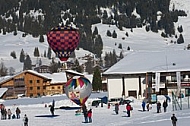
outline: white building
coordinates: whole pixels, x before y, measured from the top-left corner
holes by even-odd
[[[118,98],[132,96],[139,98],[146,97],[150,97],[151,93],[162,94],[169,94],[173,92],[179,94],[180,92],[187,96],[190,92],[189,87],[190,89],[190,50],[181,50],[173,51],[175,50],[170,51],[166,51],[154,52],[134,52],[130,53],[121,60],[106,71],[102,74],[107,78],[108,92],[108,99],[114,98]]]

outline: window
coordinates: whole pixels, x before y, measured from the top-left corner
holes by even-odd
[[[35,81],[38,83],[40,83],[40,80]]]
[[[58,86],[58,89],[60,89],[60,86]]]
[[[33,87],[30,87],[30,90],[33,90]]]
[[[177,81],[176,76],[171,76],[171,80],[172,82],[176,82]]]
[[[166,82],[166,76],[161,76],[160,78],[160,82]]]
[[[43,89],[46,89],[46,86],[43,86]]]
[[[32,80],[29,80],[29,83],[32,84]]]
[[[185,96],[190,96],[190,88],[185,88]]]
[[[55,89],[53,86],[52,89]]]
[[[30,97],[33,97],[33,94],[30,94]]]
[[[40,90],[40,86],[39,87],[38,85],[37,90]]]

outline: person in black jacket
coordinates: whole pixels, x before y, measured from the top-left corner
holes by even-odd
[[[53,117],[54,115],[54,106],[52,104],[50,107],[50,111],[52,115]]]
[[[24,126],[28,126],[28,118],[26,114],[24,116],[24,121],[23,119],[24,123]]]
[[[163,104],[164,112],[166,112],[167,108],[168,105],[167,100],[164,100]]]
[[[86,123],[88,123],[88,113],[85,103],[82,107],[82,111],[84,116],[85,122]]]
[[[118,114],[119,112],[119,104],[117,102],[115,105],[115,113]]]
[[[157,113],[160,113],[161,111],[161,104],[158,100],[157,105]]]
[[[175,126],[176,126],[177,119],[174,113],[171,118],[172,122],[172,125]]]

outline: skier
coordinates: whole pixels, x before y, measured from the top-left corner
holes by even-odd
[[[176,126],[177,119],[174,113],[171,118],[173,126]]]

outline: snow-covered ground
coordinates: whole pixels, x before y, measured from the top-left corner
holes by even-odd
[[[49,107],[45,107],[45,104],[50,105],[53,99],[55,100],[55,104],[56,108],[63,106],[77,106],[71,102],[65,95],[57,96],[51,96],[39,98],[21,98],[16,100],[0,101],[6,105],[6,109],[10,108],[13,114],[18,106],[21,110],[21,119],[0,120],[0,126],[23,126],[23,120],[24,114],[27,114],[29,118],[29,126],[81,126],[85,125],[100,126],[124,126],[128,125],[133,126],[172,126],[170,118],[173,113],[175,113],[178,119],[177,124],[179,126],[189,126],[190,122],[190,109],[187,109],[175,111],[172,110],[172,104],[170,101],[167,112],[156,113],[156,106],[154,103],[152,106],[152,110],[143,112],[139,111],[142,110],[141,105],[142,100],[138,100],[133,98],[130,99],[134,101],[131,105],[133,106],[132,117],[126,117],[125,109],[125,105],[119,105],[119,113],[117,116],[114,111],[114,105],[109,109],[107,108],[107,104],[104,104],[103,107],[100,106],[96,108],[90,104],[93,99],[100,97],[106,96],[108,93],[103,92],[101,93],[92,93],[89,99],[86,103],[88,109],[92,107],[93,113],[93,117],[92,115],[93,123],[82,123],[84,119],[83,115],[75,116],[75,111],[77,110],[72,110],[56,109],[55,112],[56,117],[35,117],[38,116],[46,116],[50,115]],[[158,96],[158,100],[162,103],[165,98],[164,96]]]

